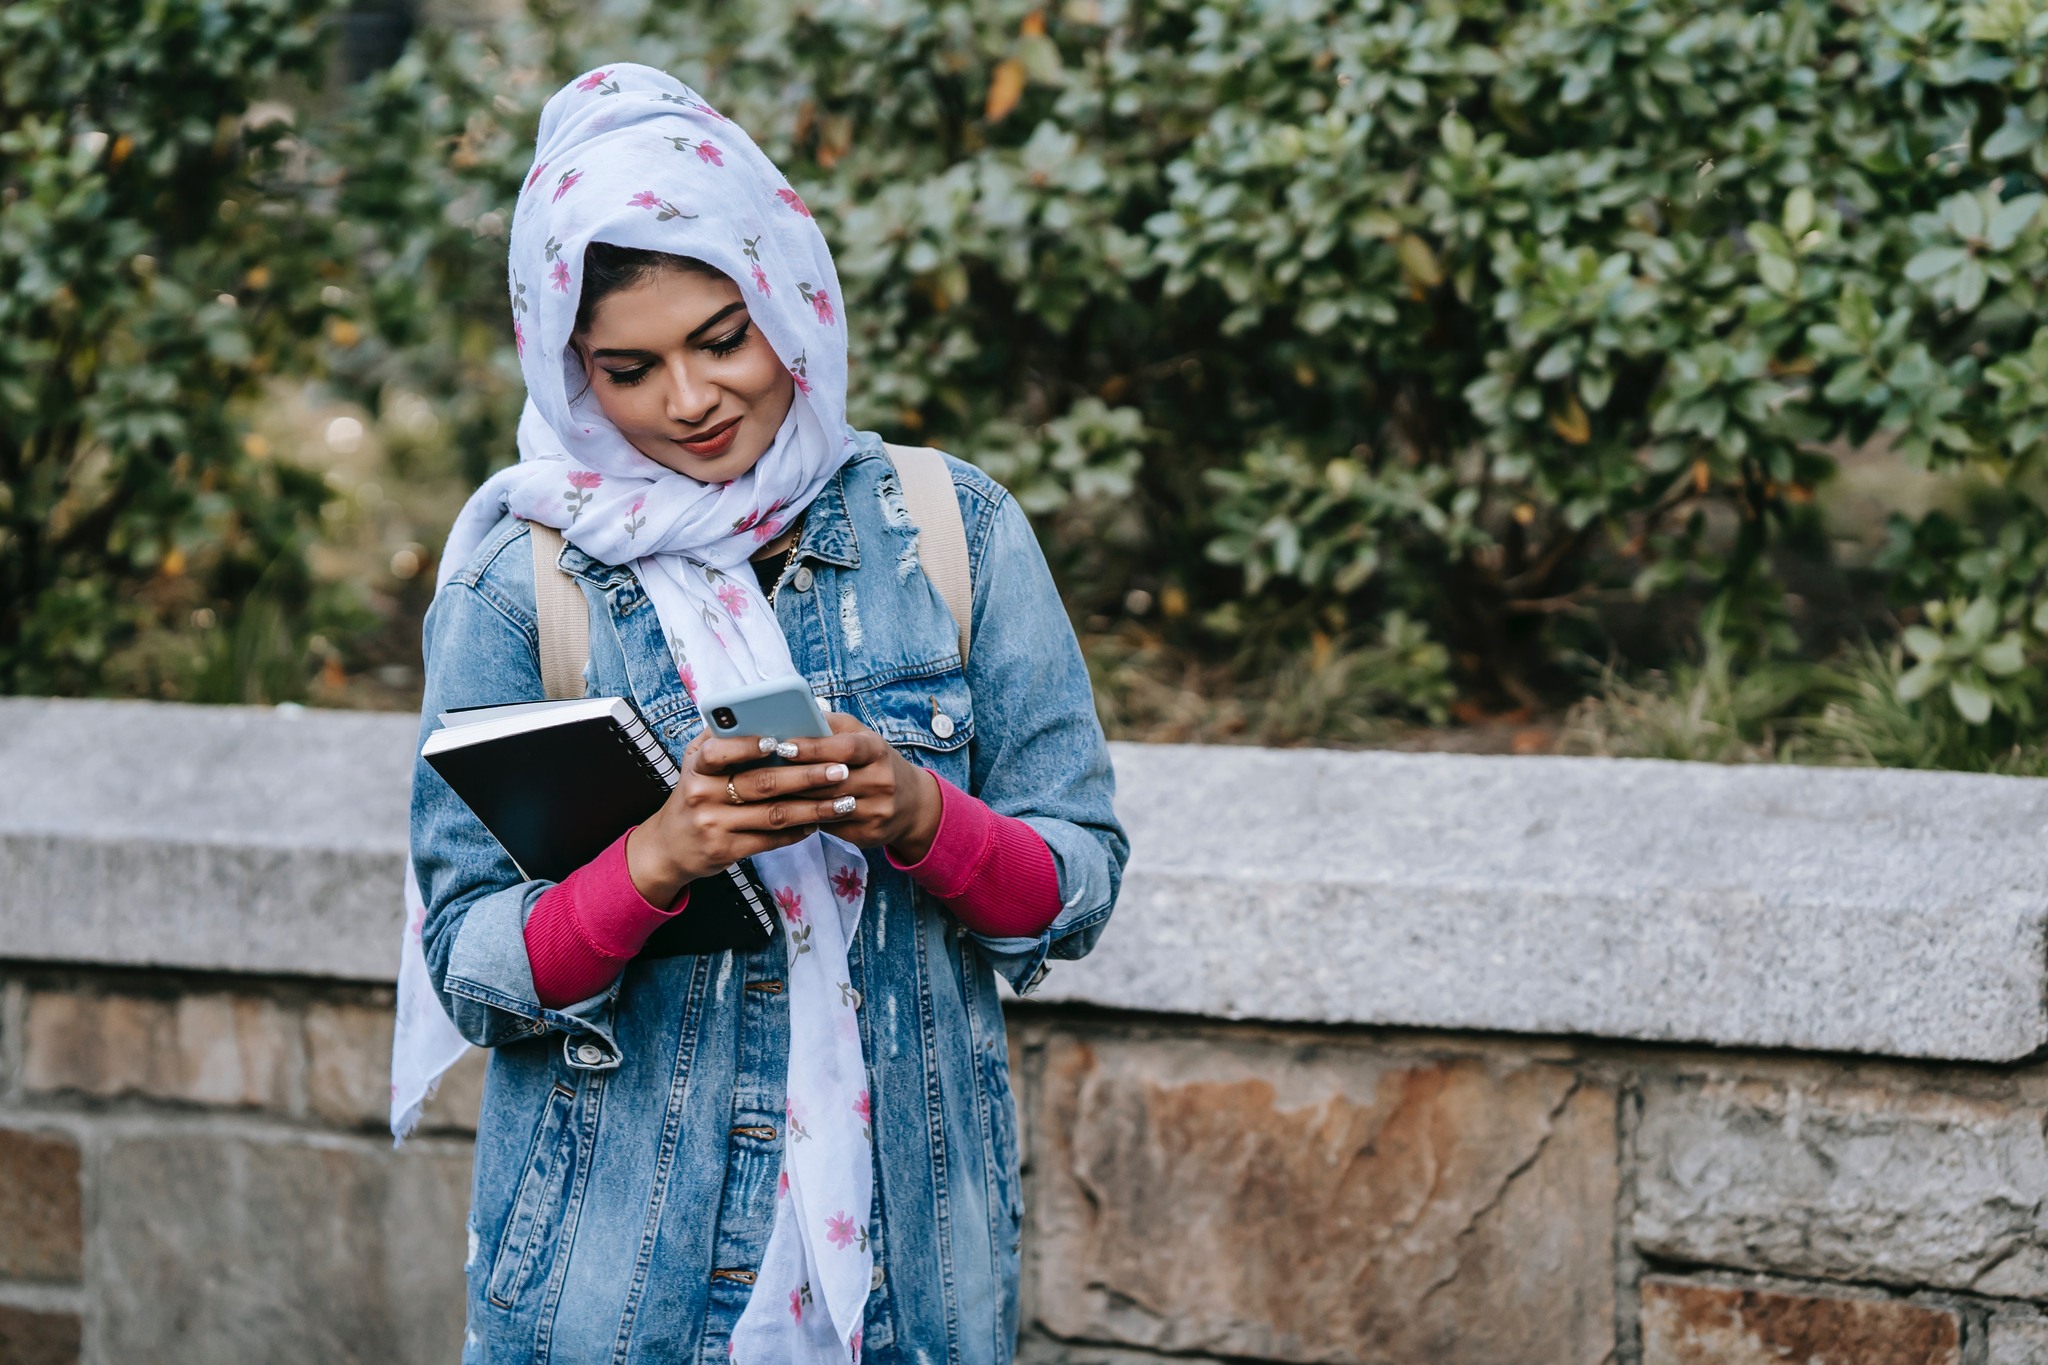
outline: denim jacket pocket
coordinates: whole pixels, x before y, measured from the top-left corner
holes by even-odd
[[[574,1131],[569,1122],[576,1094],[560,1082],[552,1088],[536,1130],[508,1219],[493,1262],[487,1290],[492,1303],[503,1308],[512,1308],[545,1244],[550,1240],[550,1228],[562,1203],[569,1169],[574,1153]]]
[[[860,719],[894,747],[919,749],[940,755],[963,752],[973,736],[973,717],[970,693],[963,673],[958,668],[929,675],[896,679],[854,695],[853,704]]]

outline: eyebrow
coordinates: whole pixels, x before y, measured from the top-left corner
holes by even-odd
[[[713,314],[686,336],[686,342],[693,342],[717,324],[735,312],[745,308],[744,300],[732,302]],[[654,352],[644,349],[606,348],[592,352],[592,359],[623,358],[636,358],[652,356]]]

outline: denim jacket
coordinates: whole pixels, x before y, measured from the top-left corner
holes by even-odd
[[[968,933],[876,849],[851,958],[874,1109],[875,1199],[869,1222],[877,1266],[863,1336],[868,1361],[1007,1365],[1015,1344],[1021,1215],[1016,1124],[995,974],[1027,991],[1049,958],[1079,958],[1099,937],[1116,897],[1128,845],[1112,810],[1113,776],[1079,649],[1029,525],[1013,499],[978,469],[948,460],[966,528],[974,589],[970,661],[963,669],[953,617],[916,562],[915,530],[890,513],[896,476],[876,437],[863,433],[857,453],[813,500],[775,603],[778,620],[811,687],[922,765],[1036,829],[1052,851],[1064,905],[1037,939],[991,939]],[[464,1036],[492,1050],[476,1146],[469,1245],[466,1362],[722,1362],[772,1225],[781,1154],[788,1019],[780,938],[755,952],[635,960],[606,993],[557,1011],[539,1005],[522,937],[525,919],[547,883],[527,880],[431,767],[414,771],[411,849],[427,907],[423,946],[437,991]],[[426,620],[423,737],[446,708],[541,699],[531,554],[525,524],[508,517],[437,597]],[[650,600],[628,567],[605,565],[568,546],[558,562],[583,587],[591,612],[588,694],[630,696],[678,758],[702,724],[676,673]]]

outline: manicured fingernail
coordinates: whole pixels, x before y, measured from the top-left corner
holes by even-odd
[[[852,813],[856,804],[856,798],[852,796],[844,796],[834,800],[833,807],[835,814],[843,816]]]
[[[780,757],[786,759],[795,759],[799,753],[798,746],[792,741],[784,741],[774,745],[773,752]]]
[[[849,769],[847,765],[835,763],[827,766],[825,770],[825,777],[828,782],[838,782],[846,780],[849,776]]]
[[[779,742],[775,737],[762,736],[758,742],[759,752],[765,755],[779,751]]]

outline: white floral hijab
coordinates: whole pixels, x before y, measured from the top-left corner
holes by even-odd
[[[845,420],[846,334],[835,308],[838,286],[830,252],[802,200],[746,133],[669,75],[626,63],[590,72],[562,88],[544,108],[535,157],[512,222],[509,281],[514,333],[529,394],[519,427],[520,463],[487,480],[459,514],[441,561],[442,583],[463,565],[505,512],[562,529],[568,541],[604,564],[630,564],[655,607],[683,686],[720,688],[798,672],[746,560],[805,507],[852,453]],[[753,860],[773,892],[785,932],[791,1017],[782,1177],[771,1238],[729,1351],[741,1365],[857,1363],[873,1264],[867,1236],[872,1189],[870,1098],[846,950],[863,901],[866,860],[858,850],[824,834]],[[593,240],[687,256],[711,264],[740,285],[756,329],[792,373],[796,396],[769,450],[749,472],[726,484],[699,483],[641,455],[603,415],[571,346],[585,246]],[[408,1131],[438,1076],[464,1049],[432,991],[420,940],[424,913],[411,871],[393,1067],[393,1131]]]

